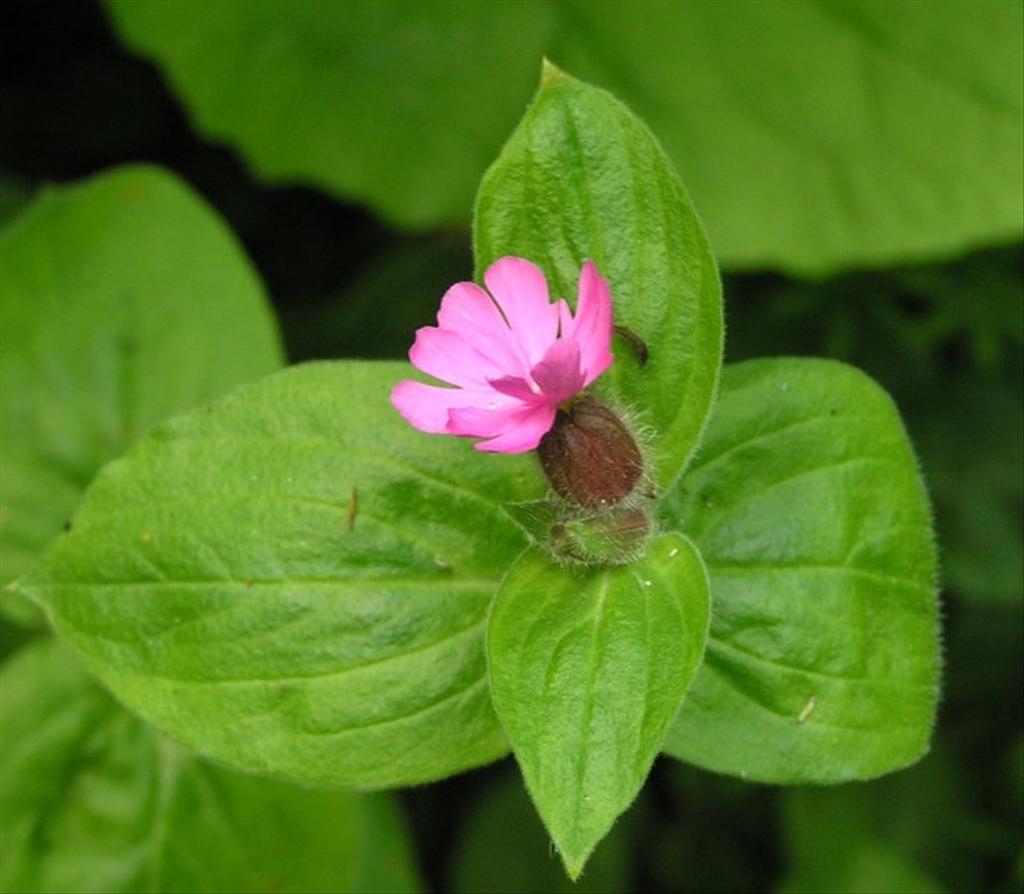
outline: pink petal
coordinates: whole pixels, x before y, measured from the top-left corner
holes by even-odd
[[[409,358],[413,365],[423,372],[449,383],[470,387],[487,388],[487,378],[500,377],[504,371],[497,363],[482,354],[475,346],[468,343],[457,333],[435,327],[423,327],[417,330],[415,342],[409,352]]]
[[[486,452],[514,453],[522,453],[536,448],[542,438],[553,426],[557,408],[550,404],[541,404],[518,416],[513,424],[504,432],[488,440],[477,443],[475,449]]]
[[[452,409],[473,406],[483,406],[497,398],[512,403],[512,398],[502,398],[490,390],[480,390],[438,387],[411,380],[402,380],[392,390],[390,399],[397,411],[415,428],[428,433],[448,433],[449,414]]]
[[[527,369],[523,362],[516,339],[494,301],[483,289],[471,282],[460,282],[452,286],[444,295],[437,318],[440,327],[458,334],[467,343],[472,345],[482,354],[492,360],[507,373],[525,375]]]
[[[473,437],[492,437],[516,428],[532,408],[515,403],[511,405],[490,408],[477,406],[452,409],[449,414],[449,431],[454,434]]]
[[[513,397],[525,403],[533,404],[545,398],[540,392],[539,386],[533,387],[528,379],[517,376],[509,376],[496,379],[490,379],[489,384],[499,393]]]
[[[570,307],[564,299],[558,299],[555,303],[558,311],[560,335],[561,338],[569,338],[575,325]]]
[[[613,323],[611,297],[608,285],[592,261],[586,261],[581,271],[578,289],[577,309],[571,336],[579,345],[581,365],[585,375],[585,384],[592,382],[605,371],[614,359],[610,349]]]
[[[584,386],[584,376],[581,370],[581,355],[579,343],[574,339],[566,340],[560,339],[549,348],[542,361],[531,369],[531,375],[544,394],[554,403],[560,403],[578,393]]]
[[[547,349],[557,336],[558,326],[558,308],[549,302],[548,287],[543,273],[533,264],[523,259],[514,257],[504,257],[493,263],[487,270],[484,277],[487,288],[495,298],[524,352],[527,366],[532,366],[542,359]]]
[[[438,316],[438,326],[420,328],[409,356],[421,371],[459,387],[440,387],[411,380],[400,381],[391,392],[392,403],[404,418],[421,431],[487,438],[474,446],[486,452],[522,453],[535,448],[554,423],[558,405],[581,391],[611,364],[612,310],[608,286],[591,261],[582,265],[575,316],[563,299],[550,304],[545,278],[537,267],[524,259],[507,257],[493,263],[484,276],[493,298],[473,283],[457,283],[445,294]]]

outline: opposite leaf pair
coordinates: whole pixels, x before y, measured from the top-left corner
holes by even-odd
[[[95,480],[72,526],[22,584],[92,668],[126,704],[181,742],[236,766],[322,785],[389,787],[445,777],[515,750],[537,807],[572,873],[636,793],[659,749],[703,766],[770,782],[862,779],[911,762],[926,748],[937,695],[938,659],[930,518],[913,457],[891,401],[861,374],[825,361],[761,361],[727,369],[701,454],[690,463],[707,424],[720,370],[722,329],[718,275],[700,225],[674,172],[647,129],[610,96],[549,69],[537,99],[480,188],[474,237],[479,270],[507,254],[534,259],[558,294],[571,294],[584,258],[592,258],[615,288],[616,316],[651,348],[646,367],[624,352],[594,386],[599,401],[632,409],[651,431],[650,462],[662,530],[640,560],[614,569],[561,568],[529,545],[502,507],[541,498],[546,488],[535,462],[524,456],[483,455],[454,440],[414,433],[387,404],[388,392],[409,370],[400,364],[334,363],[298,367],[246,386],[207,408],[159,426]],[[359,516],[349,525],[351,488],[359,489]],[[715,604],[708,632],[708,579]]]

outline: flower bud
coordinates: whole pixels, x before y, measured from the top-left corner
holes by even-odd
[[[541,441],[537,450],[543,470],[553,489],[565,500],[584,508],[597,508],[615,505],[631,493],[642,476],[644,465],[638,445],[626,425],[612,410],[588,395],[573,402],[567,410],[559,410],[554,425]]]
[[[555,554],[589,564],[616,564],[629,562],[641,552],[643,545],[651,531],[651,523],[646,511],[638,507],[616,507],[596,514],[557,523],[550,528],[550,547]]]

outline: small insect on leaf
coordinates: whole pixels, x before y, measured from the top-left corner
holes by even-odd
[[[816,698],[811,695],[797,717],[797,723],[802,724],[810,717],[816,706]]]
[[[649,351],[644,340],[629,328],[621,324],[614,325],[614,333],[624,339],[629,345],[636,359],[640,366],[646,366],[649,359]]]

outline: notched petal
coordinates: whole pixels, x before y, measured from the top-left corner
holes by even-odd
[[[550,303],[548,287],[544,275],[538,267],[525,259],[513,257],[504,257],[493,263],[484,274],[485,284],[501,309],[513,333],[524,351],[526,361],[531,365],[537,363],[557,336],[558,328],[558,308]]]

